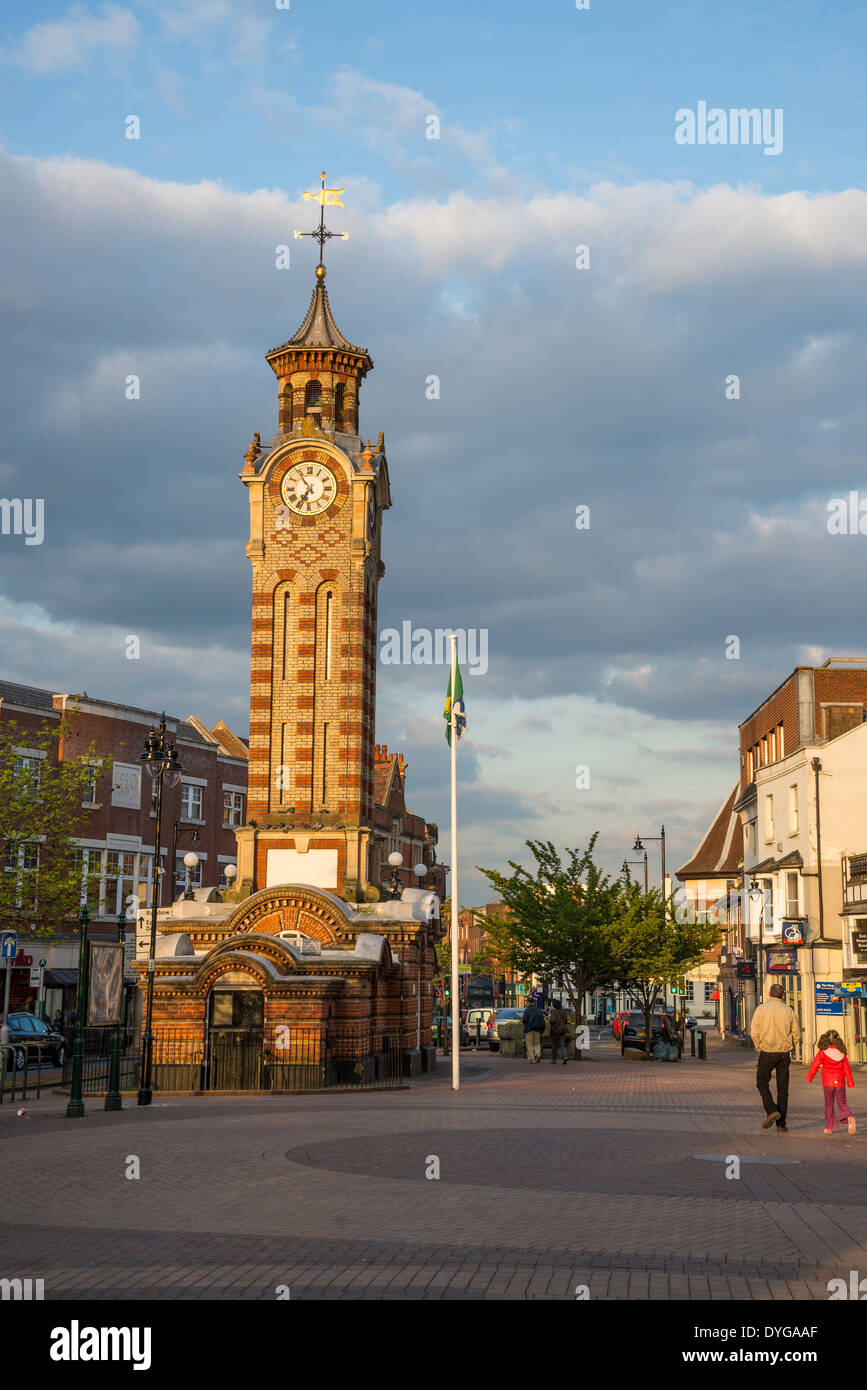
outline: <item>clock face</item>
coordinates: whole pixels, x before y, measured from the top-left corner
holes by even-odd
[[[311,516],[325,511],[335,499],[337,492],[337,483],[331,471],[323,465],[313,462],[304,462],[294,465],[282,479],[281,492],[283,500],[290,509],[300,515]]]

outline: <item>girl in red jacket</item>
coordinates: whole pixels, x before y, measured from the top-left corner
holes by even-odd
[[[856,1120],[846,1103],[845,1094],[846,1088],[854,1085],[851,1069],[843,1041],[835,1030],[828,1030],[818,1039],[818,1050],[807,1075],[807,1082],[812,1081],[820,1067],[825,1103],[825,1135],[840,1127],[835,1111],[835,1100],[839,1111],[840,1119],[848,1120],[848,1134],[856,1133]]]

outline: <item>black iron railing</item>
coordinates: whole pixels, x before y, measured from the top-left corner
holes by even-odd
[[[260,1028],[212,1028],[195,1037],[182,1028],[155,1028],[153,1057],[154,1089],[166,1091],[288,1091],[401,1086],[403,1073],[401,1039],[398,1031],[339,1025],[297,1025],[279,1024]]]

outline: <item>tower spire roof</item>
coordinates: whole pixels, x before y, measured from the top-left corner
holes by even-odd
[[[305,348],[334,349],[366,356],[367,350],[348,341],[340,331],[332,313],[327,290],[324,283],[324,266],[317,268],[317,282],[313,290],[306,316],[294,335],[278,348],[271,351],[280,351],[291,348]]]

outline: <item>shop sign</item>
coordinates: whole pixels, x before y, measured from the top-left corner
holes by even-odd
[[[851,932],[852,949],[859,958],[867,959],[867,929],[860,928],[860,929],[853,928]]]
[[[798,969],[797,960],[797,948],[783,947],[781,948],[766,948],[766,964],[765,969],[766,973],[797,973]]]
[[[788,946],[799,946],[805,944],[805,925],[803,921],[797,920],[784,920],[782,923],[782,943]]]
[[[843,981],[836,987],[842,996],[857,997],[867,997],[867,983],[854,981]]]
[[[736,979],[755,980],[756,976],[756,972],[755,963],[750,961],[739,961],[736,966]]]
[[[839,985],[833,982],[819,982],[815,983],[816,1003],[816,1015],[843,1015],[843,1004]]]

